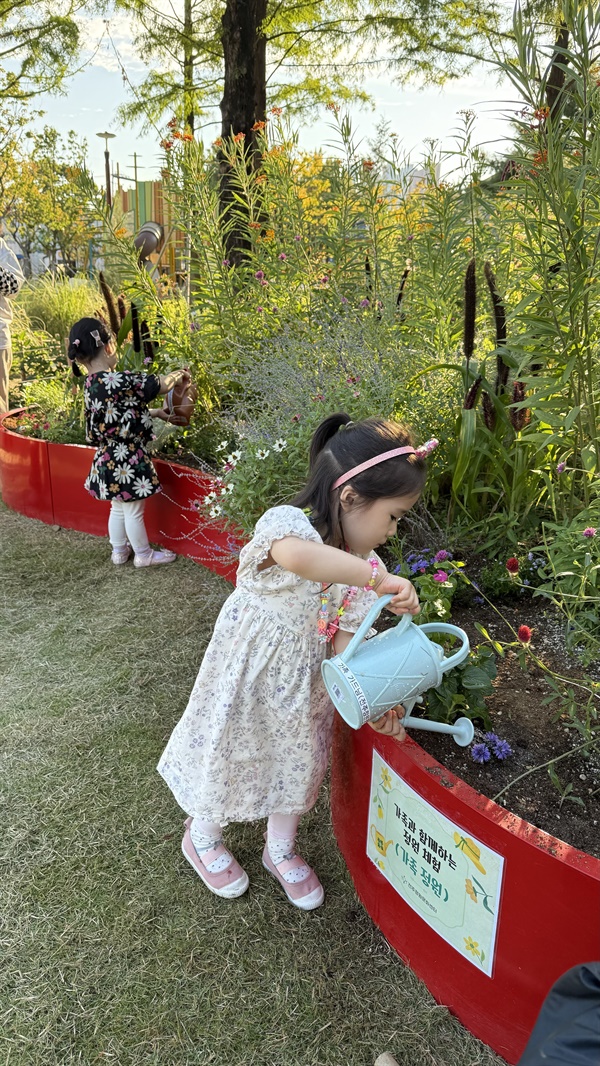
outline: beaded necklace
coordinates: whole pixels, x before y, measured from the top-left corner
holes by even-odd
[[[335,618],[330,622],[328,620],[328,606],[330,598],[330,594],[327,590],[327,585],[323,583],[320,598],[320,606],[318,622],[318,641],[322,644],[326,644],[332,641],[339,628],[341,618],[352,601],[358,590],[358,587],[349,587],[340,606],[337,610]]]

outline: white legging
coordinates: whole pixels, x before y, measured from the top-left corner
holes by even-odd
[[[124,502],[113,498],[108,523],[108,536],[113,549],[124,549],[128,540],[136,555],[149,552],[149,544],[143,514],[146,500],[142,499]]]

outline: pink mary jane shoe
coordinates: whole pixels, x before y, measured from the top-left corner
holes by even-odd
[[[285,859],[276,866],[273,862],[269,854],[267,845],[265,844],[262,860],[264,866],[281,884],[289,901],[297,908],[307,911],[315,909],[323,903],[325,894],[322,886],[315,873],[300,856],[295,855],[290,859]],[[284,875],[288,874],[293,878],[296,873],[306,869],[310,871],[309,876],[301,880],[286,880]]]
[[[185,830],[182,842],[182,852],[184,856],[212,893],[224,898],[234,898],[242,895],[247,889],[249,885],[248,875],[233,857],[227,868],[212,872],[206,867],[211,863],[229,857],[231,854],[220,841],[214,848],[200,856],[196,852],[191,838],[190,829],[192,818],[188,817],[184,823]]]

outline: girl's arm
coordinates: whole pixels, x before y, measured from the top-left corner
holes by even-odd
[[[192,380],[188,370],[175,370],[166,375],[160,375],[160,386],[159,395],[165,395],[181,380],[188,381]]]
[[[321,583],[363,587],[369,584],[373,571],[369,562],[333,547],[290,536],[276,541],[271,545],[270,556],[277,564],[307,580]],[[395,614],[405,613],[416,614],[420,609],[416,592],[410,581],[384,572],[377,579],[374,590],[379,595],[390,594],[394,597],[387,608]]]

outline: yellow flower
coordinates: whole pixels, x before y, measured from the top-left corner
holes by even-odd
[[[455,831],[453,837],[456,845],[472,862],[479,871],[485,875],[486,871],[480,861],[480,850],[471,838],[461,836]]]
[[[384,768],[381,772],[381,777],[382,783],[386,788],[391,789],[392,785],[391,775],[388,769]]]
[[[128,231],[127,231],[126,227],[122,226],[115,230],[115,237],[119,238],[124,236],[126,235]]]
[[[468,877],[465,882],[466,886],[466,892],[475,903],[477,903],[477,896],[473,885],[471,880]]]
[[[473,941],[471,937],[464,938],[465,946],[466,951],[471,952],[474,956],[479,957],[480,953],[478,942]]]
[[[383,808],[379,805],[378,804],[377,810],[377,814],[379,818],[383,818]]]

